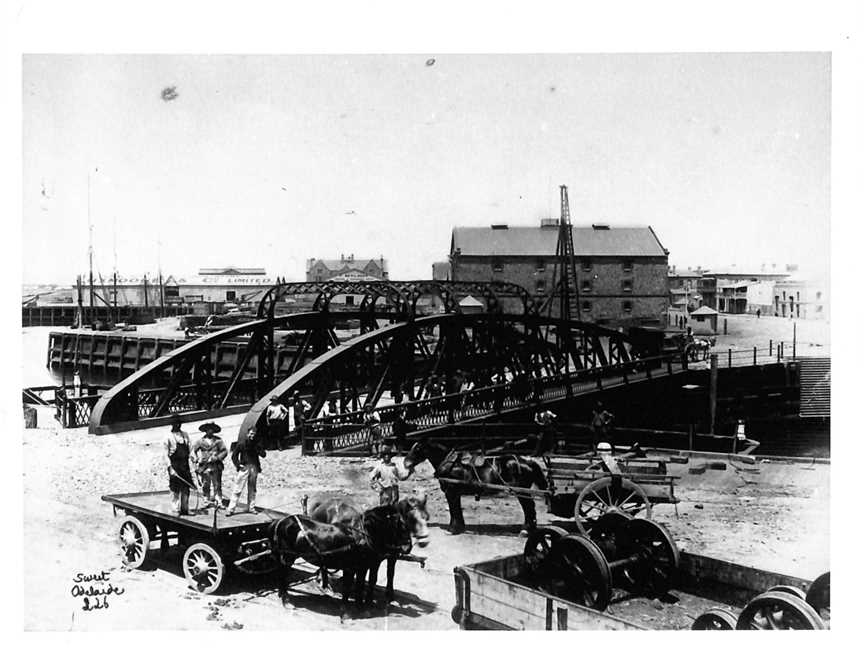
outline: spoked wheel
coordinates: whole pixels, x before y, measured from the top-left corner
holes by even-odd
[[[121,550],[121,560],[125,566],[133,569],[140,567],[145,561],[150,542],[150,535],[147,529],[139,519],[133,516],[127,515],[121,521],[118,528],[118,538]]]
[[[679,551],[672,536],[662,524],[647,519],[633,519],[628,522],[622,550],[623,555],[637,555],[642,559],[622,567],[621,573],[630,590],[659,594],[666,593],[673,585],[677,576],[680,564]]]
[[[818,577],[811,585],[808,589],[806,596],[806,602],[817,611],[821,618],[830,622],[830,572],[826,572]]]
[[[744,609],[739,616],[736,626],[737,630],[803,630],[824,629],[825,625],[817,612],[807,603],[796,596],[785,592],[766,592],[755,597]]]
[[[562,597],[593,609],[603,610],[608,606],[612,591],[612,579],[608,564],[600,549],[587,537],[576,535],[567,535],[555,543],[551,559],[559,570],[556,575],[564,581]]]
[[[735,630],[737,622],[736,616],[727,610],[719,608],[712,608],[696,618],[691,626],[691,630]]]
[[[605,514],[613,512],[620,513],[632,518],[638,517],[650,518],[651,507],[647,496],[642,488],[630,480],[617,477],[604,477],[589,483],[580,493],[575,504],[575,519],[580,531],[587,535],[592,524]]]
[[[197,591],[206,594],[214,593],[222,583],[224,577],[225,569],[221,558],[216,550],[204,543],[197,543],[190,546],[185,552],[182,563],[184,575],[190,586]]]
[[[529,572],[536,572],[547,559],[555,542],[567,535],[565,530],[556,526],[542,526],[531,531],[526,542],[523,553],[525,561],[525,565]]]

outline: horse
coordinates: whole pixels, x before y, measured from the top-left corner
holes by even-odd
[[[269,531],[272,551],[285,572],[300,558],[323,569],[337,569],[343,572],[343,601],[348,603],[353,583],[356,604],[362,606],[366,601],[363,590],[366,572],[374,565],[376,569],[385,556],[408,553],[412,548],[411,532],[399,510],[393,505],[374,507],[362,512],[353,526],[320,522],[303,515],[291,515],[272,522]],[[285,577],[280,582],[280,598],[286,600]]]
[[[356,527],[361,519],[362,511],[350,498],[333,496],[314,503],[309,510],[309,517],[319,522]],[[429,536],[427,523],[429,515],[426,509],[427,496],[422,497],[410,496],[402,498],[394,505],[402,520],[407,526],[415,544],[421,547],[428,546]],[[387,565],[387,580],[385,600],[390,603],[394,597],[394,579],[397,554],[386,555]],[[368,599],[372,604],[380,565],[380,561],[369,566],[368,577]],[[321,569],[322,584],[327,587],[327,569]]]
[[[535,486],[543,490],[547,489],[546,479],[541,468],[536,462],[513,455],[504,455],[491,458],[468,452],[458,452],[438,443],[419,441],[412,446],[403,461],[403,466],[411,472],[416,465],[428,460],[435,470],[435,475],[446,498],[450,514],[449,531],[455,535],[464,532],[465,526],[460,497],[466,494],[478,495],[489,491],[483,485],[510,486],[524,488]],[[524,512],[524,530],[529,531],[536,528],[536,510],[533,498],[516,496]],[[447,482],[442,479],[457,480],[464,483]]]

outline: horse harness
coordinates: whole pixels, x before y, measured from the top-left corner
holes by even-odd
[[[296,522],[300,530],[297,536],[298,539],[302,535],[318,557],[322,561],[329,557],[355,549],[359,543],[357,535],[361,536],[360,540],[364,540],[369,549],[377,553],[371,537],[367,532],[365,526],[365,514],[359,515],[359,526],[348,525],[346,524],[332,525],[339,527],[354,539],[354,544],[347,544],[343,546],[328,550],[322,550],[317,546],[313,536],[308,533],[308,528],[304,521],[302,516],[298,514],[294,514],[278,520],[274,528],[274,543],[278,538],[278,533],[279,525],[286,520],[293,518]]]
[[[455,466],[457,461],[464,466],[470,466],[474,478],[480,486],[485,482],[480,476],[478,470],[478,459],[480,459],[479,466],[481,467],[486,464],[487,457],[472,453],[467,455],[468,461],[464,461],[465,457],[460,460],[460,453],[455,449],[451,449],[434,472],[434,477],[440,477]],[[500,463],[511,458],[516,459],[515,455],[505,455],[503,456],[490,458],[490,463],[491,473],[495,475],[500,485],[508,485],[501,476]],[[517,471],[521,471],[521,466],[517,460]]]

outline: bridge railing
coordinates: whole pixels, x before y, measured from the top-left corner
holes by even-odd
[[[632,381],[650,379],[655,376],[673,373],[686,365],[678,353],[634,360],[611,367],[582,370],[533,378],[517,378],[512,381],[415,401],[409,401],[377,408],[381,422],[376,436],[385,437],[393,436],[393,424],[404,410],[406,423],[415,431],[419,431],[451,425],[485,416],[522,408],[533,403],[565,398],[569,395]],[[372,447],[372,428],[364,423],[364,412],[360,410],[323,417],[304,423],[301,432],[303,454],[312,454],[336,452],[352,448]]]
[[[179,387],[173,395],[162,415],[166,416],[174,413],[203,412],[215,409],[229,385],[228,379],[215,381],[207,385],[198,386],[190,384]],[[101,392],[71,397],[64,388],[56,388],[54,402],[56,412],[54,417],[66,428],[84,427],[89,425],[93,409],[102,396]],[[135,391],[135,414],[137,419],[149,418],[153,416],[156,408],[166,390],[165,387],[142,389]],[[254,403],[258,395],[256,391],[257,383],[256,379],[246,379],[239,381],[226,405],[230,406]]]

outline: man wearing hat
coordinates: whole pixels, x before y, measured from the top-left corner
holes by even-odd
[[[217,435],[221,430],[220,426],[213,422],[207,422],[198,427],[205,434],[193,445],[192,460],[195,465],[195,471],[199,476],[203,492],[209,504],[217,508],[222,508],[222,475],[224,467],[224,460],[228,455],[227,449],[221,438]]]
[[[395,504],[399,501],[399,493],[398,482],[407,478],[410,473],[404,467],[400,467],[392,461],[393,453],[393,448],[388,441],[382,446],[381,453],[382,461],[372,470],[371,483],[372,489],[379,492],[379,506]]]

